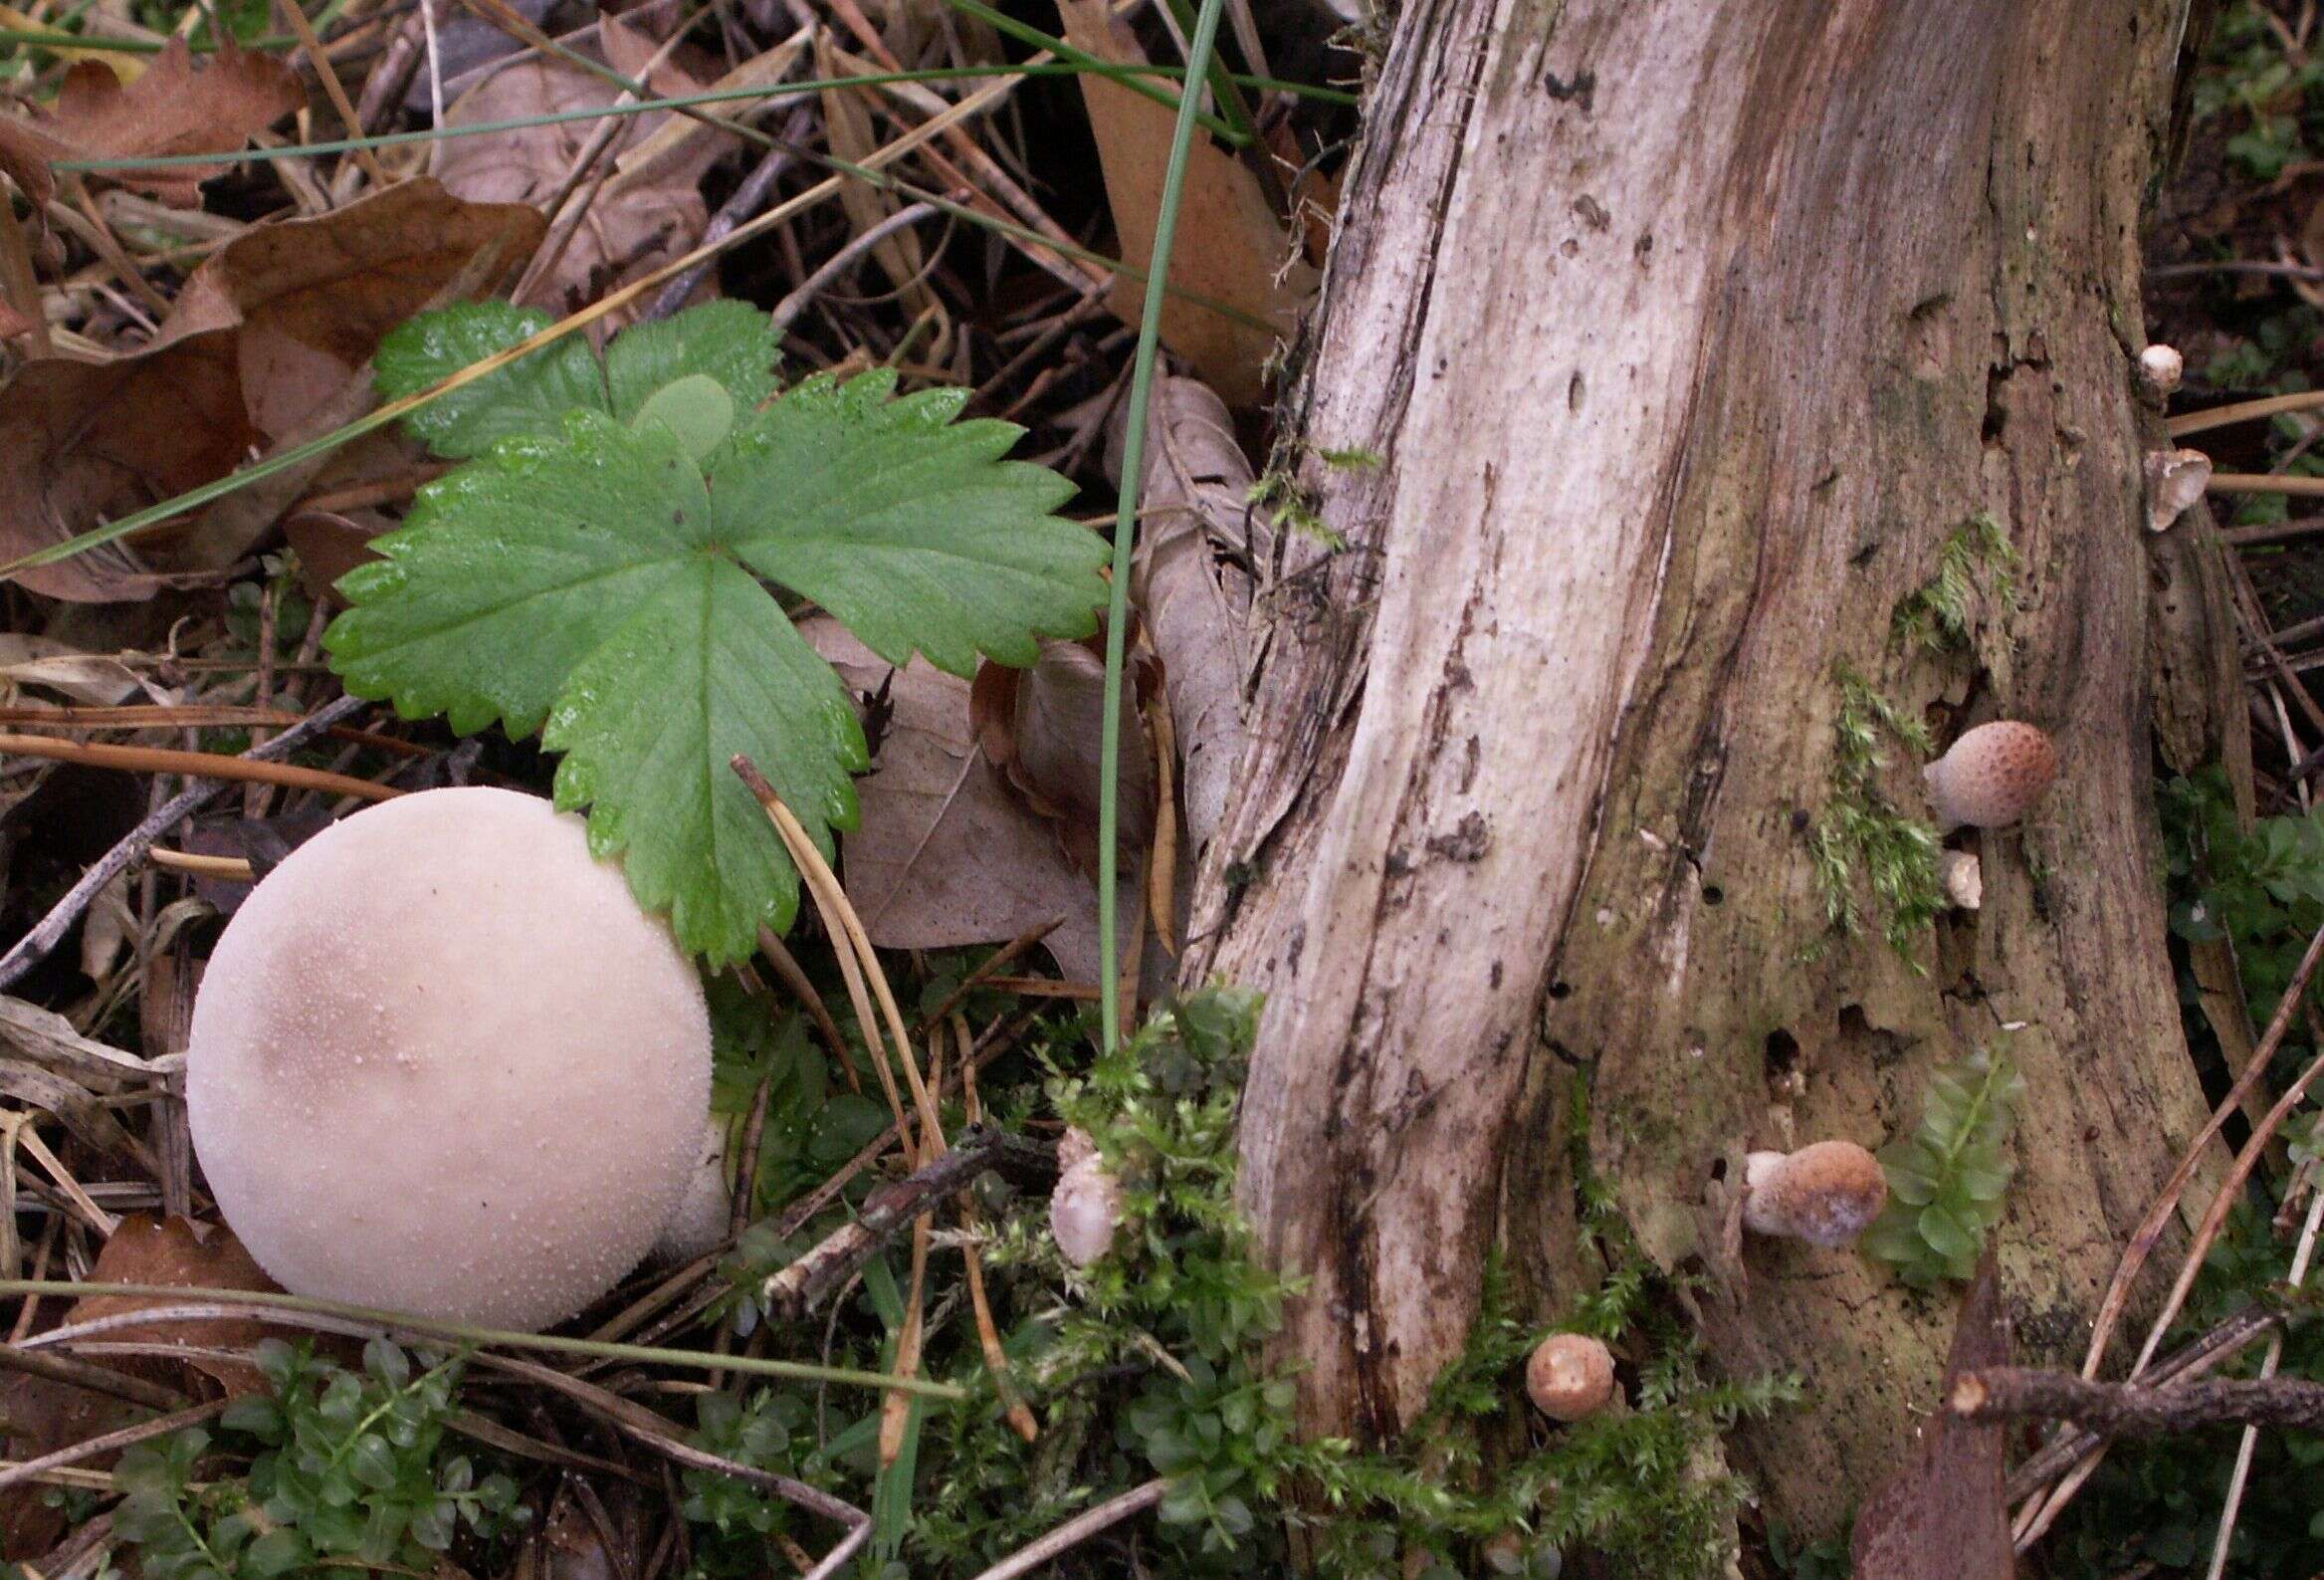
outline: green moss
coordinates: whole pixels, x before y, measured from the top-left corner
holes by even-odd
[[[1937,577],[1896,604],[1892,620],[1892,637],[1905,648],[1935,653],[1969,648],[1973,623],[1980,602],[1989,602],[2006,613],[2018,607],[2017,579],[2024,565],[1998,519],[1990,512],[1979,512],[1951,534],[1940,551]]]
[[[1939,868],[1940,839],[1935,827],[1898,809],[1879,789],[1884,737],[1893,737],[1924,758],[1934,751],[1925,724],[1901,711],[1852,668],[1843,665],[1836,675],[1843,701],[1834,725],[1835,743],[1829,795],[1814,821],[1809,845],[1828,925],[1844,935],[1854,935],[1864,923],[1858,885],[1869,888],[1890,946],[1909,961],[1917,934],[1941,913],[1946,903]]]

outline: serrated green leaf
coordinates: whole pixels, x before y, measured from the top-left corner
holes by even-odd
[[[855,800],[850,775],[868,765],[866,747],[845,687],[747,573],[730,562],[699,558],[681,563],[675,575],[576,670],[543,734],[543,746],[567,754],[555,777],[555,797],[560,807],[588,806],[590,847],[600,855],[621,854],[634,894],[651,909],[668,910],[681,940],[737,939],[736,953],[747,953],[759,924],[782,930],[795,912],[797,877],[764,813],[728,765],[742,752],[759,765],[829,857],[825,825],[854,826]]]
[[[730,447],[712,460],[711,475],[719,528],[750,567],[814,599],[890,663],[904,664],[916,648],[941,669],[971,675],[979,652],[1005,663],[1029,665],[1038,654],[1037,636],[1080,636],[1095,627],[1091,587],[1108,552],[1099,536],[1050,516],[1073,492],[1072,485],[1044,468],[1002,460],[1022,430],[994,420],[952,422],[967,392],[936,389],[890,401],[895,374],[879,369],[841,385],[822,375],[787,392],[754,421],[739,424]]]
[[[995,421],[954,422],[965,392],[937,390],[894,400],[892,373],[811,380],[759,411],[748,409],[772,354],[763,319],[728,304],[617,339],[609,359],[614,408],[576,398],[550,431],[537,431],[539,384],[514,393],[515,415],[473,411],[450,431],[456,445],[499,423],[491,449],[425,490],[404,529],[375,542],[383,558],[341,580],[350,605],[325,640],[349,692],[392,701],[407,718],[442,712],[464,734],[498,722],[567,755],[554,784],[559,806],[588,809],[592,850],[622,859],[633,890],[648,907],[669,910],[681,945],[720,964],[749,953],[758,927],[786,928],[796,908],[796,876],[763,812],[728,767],[736,753],[750,755],[827,853],[830,828],[854,825],[852,775],[866,765],[865,745],[843,683],[795,632],[753,571],[810,595],[899,665],[915,650],[961,674],[981,655],[1030,663],[1041,637],[1086,634],[1104,595],[1102,539],[1051,514],[1073,490],[1048,470],[1002,459],[1020,431]],[[700,374],[732,380],[733,432],[715,446],[691,411]],[[470,350],[526,332],[507,312],[442,332]],[[633,396],[648,418],[635,428],[621,420]],[[397,366],[421,379],[418,350]],[[433,341],[434,368],[456,353]]]
[[[664,320],[638,325],[616,338],[606,352],[605,375],[614,416],[632,421],[657,391],[692,374],[706,376],[724,387],[738,410],[752,411],[772,393],[778,343],[768,315],[745,304],[730,300],[701,305]]]
[[[440,456],[460,460],[479,455],[501,439],[526,435],[546,436],[560,432],[566,412],[578,409],[609,411],[605,374],[585,339],[573,334],[419,409],[405,420],[406,430]],[[396,399],[430,387],[479,360],[519,343],[554,322],[544,311],[491,302],[460,305],[413,319],[384,338],[374,358],[375,386],[384,399]]]
[[[699,463],[728,438],[733,427],[736,409],[734,399],[717,380],[702,372],[682,376],[652,393],[632,420],[633,428],[655,422],[669,429],[691,458]]]

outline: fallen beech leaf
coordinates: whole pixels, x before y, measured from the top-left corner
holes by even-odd
[[[227,1228],[176,1217],[163,1220],[140,1214],[126,1217],[105,1242],[87,1281],[172,1285],[268,1292],[280,1291]],[[239,1314],[215,1319],[128,1324],[106,1334],[111,1341],[208,1350],[246,1350],[271,1333],[288,1332],[255,1316]],[[265,1391],[266,1383],[253,1363],[208,1355],[189,1355],[179,1364],[213,1383],[230,1399]],[[66,1319],[70,1323],[145,1310],[171,1303],[154,1297],[95,1296],[78,1300]],[[120,1357],[108,1362],[118,1369],[169,1386],[200,1388],[162,1358]]]
[[[1254,173],[1198,129],[1186,169],[1179,215],[1179,242],[1170,259],[1170,284],[1184,292],[1228,305],[1264,323],[1264,329],[1179,296],[1165,298],[1160,333],[1164,345],[1186,358],[1231,407],[1255,407],[1264,395],[1263,368],[1279,339],[1288,338],[1320,275],[1299,257],[1282,217],[1273,210]],[[1124,259],[1142,271],[1149,265],[1173,130],[1174,111],[1103,77],[1080,77]],[[1068,42],[1112,64],[1147,64],[1141,47],[1104,0],[1059,0]],[[1122,275],[1111,289],[1107,306],[1126,323],[1136,325],[1142,316],[1146,282]]]
[[[166,329],[188,320],[243,326],[237,351],[246,409],[260,431],[277,440],[291,431],[370,358],[381,337],[419,312],[485,246],[507,237],[504,267],[522,262],[538,245],[544,226],[536,212],[523,205],[471,202],[424,176],[396,184],[322,216],[252,227],[203,264],[188,281]]]
[[[1027,809],[975,748],[969,722],[969,684],[919,659],[897,672],[832,620],[818,615],[800,624],[800,631],[858,696],[888,688],[889,713],[871,773],[857,782],[861,825],[843,837],[844,884],[876,947],[941,948],[1005,941],[1041,924],[1064,918],[1043,944],[1068,979],[1088,984],[1100,979],[1095,885],[1066,856],[1050,822]],[[1121,937],[1130,938],[1140,891],[1135,864],[1122,874],[1118,904]],[[1146,967],[1152,973],[1161,952],[1151,949]]]
[[[218,478],[241,464],[250,452],[329,410],[385,333],[419,310],[497,236],[526,252],[538,242],[542,222],[527,207],[468,203],[427,179],[399,184],[322,217],[250,228],[194,273],[152,346],[99,364],[50,358],[31,361],[0,393],[0,560],[17,558]],[[160,583],[138,553],[116,543],[15,577],[34,592],[77,602],[150,598]],[[213,568],[248,547],[248,515],[265,500],[236,495],[218,503],[176,546],[158,539],[145,551],[179,572]],[[288,475],[261,486],[285,495],[301,485]]]
[[[146,350],[100,364],[48,358],[30,361],[0,393],[0,559],[14,560],[213,480],[234,468],[261,436],[243,410],[234,329],[212,329],[164,339]],[[115,542],[56,564],[16,572],[12,578],[36,593],[76,602],[149,599],[161,584],[135,551]]]
[[[624,184],[617,202],[600,195],[548,274],[522,294],[521,302],[566,313],[678,256],[700,240],[710,217],[698,185],[702,173],[725,152],[731,137],[710,137],[689,146],[685,157],[655,162],[647,178]],[[476,202],[542,204],[554,197],[597,122],[577,120],[446,140],[436,169],[447,190]],[[447,126],[523,118],[611,105],[621,93],[611,83],[567,64],[533,59],[494,73],[446,109]],[[598,30],[610,65],[665,97],[702,91],[700,82],[668,61],[641,76],[657,46],[618,20],[606,15]],[[622,117],[618,133],[602,158],[608,160],[648,138],[672,116],[667,112]],[[635,317],[627,310],[591,326],[598,340]]]
[[[335,608],[340,602],[334,590],[337,580],[356,565],[378,558],[369,542],[397,525],[378,511],[363,510],[347,514],[314,510],[292,514],[284,523],[285,537],[298,557],[302,582],[311,597],[333,599]]]
[[[185,42],[175,39],[126,87],[108,66],[95,62],[76,63],[66,74],[55,105],[48,112],[0,118],[0,167],[40,206],[55,190],[50,163],[59,159],[166,156],[240,147],[255,133],[307,106],[296,73],[283,61],[226,44],[197,71]],[[181,207],[197,207],[200,185],[228,168],[220,164],[91,172],[93,182],[129,187]]]
[[[1225,407],[1216,394],[1194,377],[1166,376],[1157,379],[1150,406],[1133,594],[1163,671],[1177,748],[1189,858],[1198,861],[1224,817],[1245,743],[1243,689],[1248,660],[1251,565],[1267,562],[1270,521],[1248,503],[1253,477]],[[1120,482],[1119,434],[1107,457],[1107,472]]]
[[[123,1428],[152,1415],[146,1408],[122,1399],[29,1374],[0,1373],[0,1446],[8,1460],[21,1461],[59,1451]],[[0,1489],[0,1563],[39,1559],[64,1538],[71,1525],[64,1507],[52,1505],[53,1488],[32,1481]],[[92,1461],[89,1468],[109,1468],[110,1460]]]
[[[1097,863],[1105,669],[1102,632],[1085,641],[1044,641],[1037,662],[1028,670],[982,662],[970,691],[969,728],[985,759],[999,770],[1030,810],[1053,824],[1060,846],[1078,871],[1094,877]],[[1118,796],[1121,849],[1132,858],[1148,849],[1154,835],[1155,786],[1152,751],[1137,710],[1159,679],[1151,659],[1134,659],[1139,674],[1122,699],[1123,760]]]
[[[1923,1423],[1920,1442],[1910,1462],[1867,1502],[1857,1521],[1851,1547],[1855,1580],[2009,1580],[2016,1573],[2008,1510],[2004,1494],[2006,1443],[2004,1426],[1973,1424],[1941,1410]],[[2011,1337],[2000,1297],[1994,1256],[1990,1248],[1959,1314],[1940,1398],[1950,1398],[1955,1380],[1964,1373],[2009,1362]]]

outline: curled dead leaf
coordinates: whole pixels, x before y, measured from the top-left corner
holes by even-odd
[[[517,257],[539,242],[539,216],[524,206],[468,203],[429,179],[401,183],[324,216],[251,228],[195,272],[153,345],[104,362],[36,359],[0,392],[0,559],[15,559],[213,480],[236,468],[254,450],[312,420],[342,392],[385,333],[417,311],[499,237]],[[148,598],[161,583],[139,553],[116,543],[16,575],[32,591],[77,602]],[[231,559],[250,533],[214,533],[206,525],[192,542],[226,544],[204,556],[159,540],[144,549],[164,571],[199,571]]]
[[[1081,641],[1045,641],[1035,665],[1022,670],[986,662],[979,666],[969,697],[970,730],[981,752],[1031,811],[1052,823],[1061,849],[1080,872],[1094,875],[1097,864],[1105,672],[1103,634]],[[1123,749],[1118,801],[1121,848],[1133,860],[1145,852],[1153,839],[1157,789],[1152,747],[1140,717],[1140,706],[1162,683],[1159,663],[1133,632],[1134,682],[1121,699]]]
[[[1063,922],[1042,941],[1067,979],[1088,984],[1100,978],[1097,899],[1093,881],[1068,859],[1051,821],[1029,810],[977,749],[969,721],[969,683],[917,659],[896,671],[830,618],[818,616],[800,623],[800,631],[860,697],[885,692],[886,715],[872,772],[858,782],[861,823],[843,839],[844,884],[875,945],[885,948],[945,948],[1005,941],[1054,920]],[[1134,936],[1141,861],[1125,865],[1118,902],[1121,937]],[[1166,980],[1166,957],[1150,947],[1143,964],[1150,992]]]
[[[22,115],[0,117],[0,166],[39,206],[55,191],[51,164],[59,160],[166,156],[238,148],[275,121],[307,106],[296,74],[285,62],[226,43],[197,70],[185,41],[174,38],[133,83],[124,85],[107,64],[86,61],[70,67],[52,108]],[[92,172],[93,182],[128,187],[181,207],[198,206],[200,185],[228,168],[218,164]]]

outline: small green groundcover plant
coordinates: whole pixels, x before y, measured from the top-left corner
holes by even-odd
[[[737,753],[750,755],[820,845],[857,817],[851,775],[868,765],[864,738],[844,684],[799,633],[769,582],[816,603],[892,664],[920,653],[945,670],[970,674],[979,656],[1029,665],[1040,637],[1086,635],[1105,595],[1103,539],[1054,515],[1074,488],[1050,470],[1004,459],[1022,430],[997,420],[958,420],[969,391],[932,388],[898,398],[892,370],[811,378],[775,393],[776,339],[765,313],[728,301],[627,330],[601,357],[579,337],[564,338],[415,411],[408,428],[438,455],[463,464],[424,490],[403,528],[375,542],[382,558],[341,579],[350,606],[327,630],[326,647],[348,690],[472,734],[496,723],[563,755],[553,785],[559,806],[587,809],[592,850],[618,856],[641,903],[669,913],[681,944],[717,964],[746,956],[761,925],[783,930],[796,910],[797,877],[764,814],[728,766]],[[487,302],[421,316],[389,336],[376,357],[378,389],[389,399],[424,390],[546,328],[546,314]]]
[[[463,1528],[485,1542],[527,1521],[516,1481],[498,1472],[479,1475],[468,1457],[439,1452],[460,1382],[460,1363],[445,1359],[418,1371],[406,1351],[382,1338],[365,1347],[361,1372],[353,1372],[276,1339],[261,1343],[255,1357],[271,1392],[239,1399],[219,1418],[217,1435],[196,1427],[125,1451],[113,1474],[123,1496],[113,1512],[113,1533],[136,1552],[137,1571],[148,1580],[298,1580],[362,1570],[429,1571]]]
[[[1235,1200],[1234,1109],[1256,1024],[1256,999],[1223,990],[1189,996],[1085,1070],[994,1088],[992,1118],[1061,1117],[1086,1129],[1120,1180],[1126,1217],[1110,1253],[1086,1270],[1066,1266],[1046,1233],[1043,1198],[978,1190],[989,1293],[1017,1392],[1037,1415],[1039,1440],[1027,1444],[1011,1429],[956,1281],[930,1283],[925,1373],[965,1387],[964,1403],[914,1408],[894,1463],[880,1464],[881,1402],[782,1382],[697,1395],[692,1442],[728,1461],[808,1480],[871,1511],[875,1535],[849,1574],[881,1580],[972,1575],[1108,1497],[1162,1476],[1169,1488],[1152,1516],[1122,1525],[1076,1553],[1080,1573],[1273,1577],[1286,1572],[1297,1541],[1319,1572],[1349,1580],[1557,1575],[1564,1556],[1586,1550],[1633,1580],[1697,1580],[1726,1563],[1747,1488],[1723,1467],[1718,1439],[1728,1425],[1797,1397],[1790,1382],[1708,1382],[1695,1341],[1598,1186],[1584,1185],[1585,1248],[1606,1273],[1551,1325],[1519,1315],[1510,1280],[1495,1271],[1467,1347],[1436,1384],[1426,1416],[1395,1449],[1371,1452],[1294,1432],[1294,1383],[1261,1356],[1294,1285],[1259,1262]],[[403,1352],[375,1343],[358,1373],[279,1344],[264,1353],[270,1396],[237,1404],[211,1434],[192,1429],[139,1450],[120,1465],[123,1568],[157,1580],[311,1580],[358,1571],[429,1574],[443,1554],[471,1574],[507,1573],[518,1523],[551,1491],[553,1470],[528,1489],[471,1466],[447,1431],[460,1403],[457,1361],[415,1366]],[[784,1540],[815,1551],[833,1529],[758,1486],[716,1470],[681,1467],[675,1477],[685,1580],[761,1580]],[[1524,1406],[1524,1359],[1551,1327],[1604,1337],[1624,1359],[1629,1408],[1555,1428]],[[861,1294],[811,1331],[783,1328],[778,1343],[821,1345],[836,1362],[890,1365],[907,1306],[897,1250],[865,1265]],[[745,1242],[725,1267],[740,1294],[788,1250]],[[725,1316],[766,1320],[739,1302]]]

